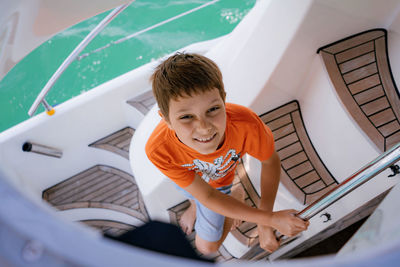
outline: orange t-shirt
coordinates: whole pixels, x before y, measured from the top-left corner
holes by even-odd
[[[227,103],[226,108],[227,118],[224,144],[214,152],[206,155],[202,154],[180,142],[176,136],[174,131],[170,129],[164,121],[160,122],[149,138],[145,148],[147,156],[158,169],[182,188],[189,186],[194,181],[195,172],[213,187],[216,188],[232,184],[234,177],[234,171],[240,158],[246,153],[262,161],[266,160],[271,156],[274,151],[274,142],[272,132],[253,111],[243,106]]]

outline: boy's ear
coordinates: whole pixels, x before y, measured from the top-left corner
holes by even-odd
[[[161,120],[165,120],[164,121],[170,129],[172,129],[171,126],[171,125],[168,119],[166,118],[165,117],[161,112],[159,109],[158,112],[159,116],[163,119]]]

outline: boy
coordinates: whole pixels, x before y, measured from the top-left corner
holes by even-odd
[[[280,160],[274,149],[274,143],[271,130],[249,109],[238,105],[225,103],[225,93],[221,72],[215,63],[206,57],[197,54],[177,53],[160,64],[151,77],[153,92],[159,107],[162,120],[150,137],[146,145],[146,154],[156,167],[179,186],[190,199],[191,205],[182,216],[181,226],[186,233],[191,233],[195,221],[196,238],[195,243],[198,250],[205,255],[217,251],[231,229],[234,219],[257,223],[261,247],[271,252],[279,248],[279,241],[275,238],[274,229],[287,236],[293,236],[308,228],[308,223],[295,216],[296,210],[287,210],[272,212],[280,176]],[[262,161],[261,182],[261,200],[259,209],[249,207],[241,201],[229,196],[236,166],[239,160],[246,152]],[[236,190],[231,194],[235,194],[236,198],[240,197],[240,192]]]

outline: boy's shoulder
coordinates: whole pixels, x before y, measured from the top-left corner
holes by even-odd
[[[250,108],[240,105],[232,103],[226,103],[226,111],[227,115],[230,119],[232,122],[239,121],[247,121],[252,120],[258,118],[258,117]]]
[[[161,120],[152,133],[147,141],[147,142],[145,146],[145,150],[147,154],[152,154],[153,151],[160,148],[160,147],[164,147],[168,142],[169,136],[169,132],[168,134],[169,129],[166,123]]]

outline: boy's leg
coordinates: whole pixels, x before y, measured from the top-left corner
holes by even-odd
[[[179,224],[183,232],[188,235],[192,233],[196,219],[196,204],[194,200],[190,199],[189,198],[190,205],[185,211],[182,215],[180,219]]]
[[[196,247],[201,253],[207,255],[216,252],[222,244],[225,239],[227,235],[231,230],[234,220],[230,218],[217,214],[217,215],[222,217],[223,226],[222,233],[219,239],[215,241],[210,241],[205,239],[201,237],[196,232],[196,239],[195,241]],[[245,195],[243,188],[240,186],[234,186],[232,190],[231,196],[243,202]],[[208,210],[203,206],[202,208],[199,203],[198,208],[200,213],[205,210]],[[199,215],[200,219],[207,216],[207,214],[202,214],[204,215]]]
[[[195,241],[196,247],[198,251],[205,255],[208,255],[217,252],[220,246],[221,246],[227,235],[230,231],[232,226],[233,219],[227,217],[226,216],[225,221],[223,228],[223,232],[221,238],[217,241],[211,242],[213,241],[208,241],[202,238],[197,234],[196,235]]]
[[[240,184],[236,184],[236,185],[232,187],[231,194],[231,196],[238,200],[239,200],[244,203],[246,194],[243,188]],[[240,226],[243,221],[239,219],[234,219],[231,226],[231,230],[233,230]]]

